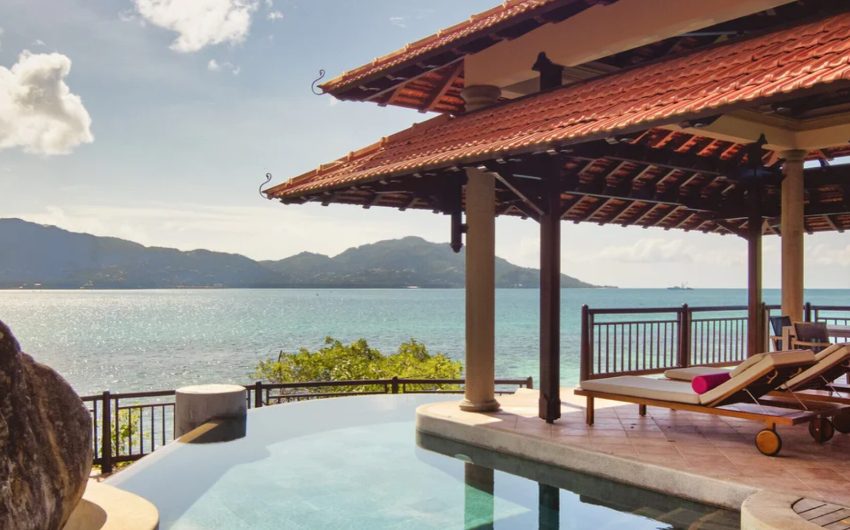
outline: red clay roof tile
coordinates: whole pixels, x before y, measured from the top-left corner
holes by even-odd
[[[850,14],[841,14],[827,19],[695,52],[534,95],[457,117],[444,115],[416,125],[342,159],[268,190],[267,196],[277,198],[295,197],[369,180],[491,158],[502,155],[538,150],[553,144],[563,145],[611,135],[626,129],[644,129],[681,120],[685,116],[706,115],[734,105],[751,105],[759,100],[799,91],[841,80],[850,80]]]
[[[338,94],[355,86],[367,78],[378,76],[389,75],[397,68],[409,63],[429,59],[439,59],[439,55],[452,51],[461,43],[485,37],[507,25],[531,20],[541,12],[545,12],[572,4],[579,4],[585,8],[597,3],[603,3],[605,0],[506,0],[503,4],[472,16],[467,20],[407,45],[403,48],[373,60],[367,64],[346,72],[320,85],[327,93]],[[447,62],[438,60],[438,66],[444,66]],[[501,39],[493,39],[491,43],[496,44]]]

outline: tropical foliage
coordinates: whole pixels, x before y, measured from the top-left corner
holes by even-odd
[[[396,377],[403,379],[459,379],[462,373],[462,364],[441,353],[431,354],[421,342],[411,339],[401,344],[394,354],[385,355],[362,339],[347,344],[328,336],[324,342],[324,346],[314,351],[304,348],[293,353],[281,352],[277,358],[259,362],[254,377],[273,383],[285,383],[323,381],[386,380]],[[327,389],[313,389],[313,392],[333,392],[378,391],[384,389],[382,385],[369,387],[357,386],[339,386]],[[451,385],[429,385],[407,386],[407,391],[430,389],[455,389]],[[295,389],[301,393],[306,390]]]

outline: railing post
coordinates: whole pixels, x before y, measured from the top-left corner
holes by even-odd
[[[391,388],[392,390],[392,394],[398,394],[399,392],[399,379],[396,375],[392,379]]]
[[[679,336],[677,358],[677,363],[678,367],[688,367],[690,364],[691,351],[690,350],[691,313],[688,304],[683,304],[679,312],[678,322],[679,328]]]
[[[534,388],[533,383],[533,377],[529,376],[526,379],[526,388],[528,389],[532,389]]]
[[[580,381],[585,381],[590,379],[592,364],[591,351],[590,328],[591,325],[588,305],[583,305],[581,311],[581,332],[580,355]]]
[[[102,398],[103,402],[102,411],[101,455],[101,467],[102,475],[113,472],[112,459],[112,438],[111,397],[109,390],[103,392]]]
[[[804,306],[804,320],[807,322],[812,322],[812,305],[810,302],[806,302]]]
[[[256,381],[254,387],[254,407],[259,408],[263,406],[263,402],[262,395],[263,388],[262,381]]]

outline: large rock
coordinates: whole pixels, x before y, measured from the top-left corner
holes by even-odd
[[[7,326],[0,321],[0,530],[37,530],[60,529],[82,497],[91,468],[91,418],[83,403],[67,382],[51,368],[36,362],[28,355],[22,353],[16,340]]]

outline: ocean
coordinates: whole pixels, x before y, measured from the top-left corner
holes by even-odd
[[[464,331],[464,289],[235,289],[225,290],[51,291],[0,291],[0,319],[10,326],[26,352],[59,371],[80,394],[168,389],[190,384],[213,382],[252,383],[252,371],[259,360],[277,356],[279,352],[320,346],[327,335],[345,341],[363,338],[385,353],[394,351],[400,343],[413,337],[425,344],[431,352],[443,352],[454,358],[463,359]],[[746,304],[745,289],[563,289],[562,293],[562,384],[573,385],[578,381],[580,307],[584,304],[594,308],[621,307],[674,307],[685,303],[695,306]],[[496,296],[496,371],[498,377],[538,377],[538,291],[534,289],[499,289]],[[806,300],[815,304],[850,305],[850,290],[807,290]],[[779,290],[765,290],[765,302],[778,303]]]

